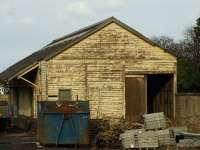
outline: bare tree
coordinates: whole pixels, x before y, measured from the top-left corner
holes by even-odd
[[[196,25],[187,29],[184,35],[184,39],[178,42],[176,42],[171,38],[166,36],[154,37],[152,39],[154,42],[168,51],[176,55],[179,59],[178,58],[177,69],[177,75],[178,91],[187,92],[200,92],[200,18],[196,20]]]
[[[176,43],[173,38],[171,38],[167,36],[160,36],[158,37],[153,37],[152,40],[161,47],[163,48],[174,55],[178,57],[181,57],[182,53],[181,54],[182,46],[180,43]]]

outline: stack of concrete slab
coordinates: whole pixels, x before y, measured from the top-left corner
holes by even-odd
[[[175,138],[174,138],[172,130],[168,129],[166,129],[166,119],[163,112],[160,113],[146,114],[143,115],[144,119],[144,129],[137,130],[140,132],[138,132],[135,130],[126,131],[125,133],[121,134],[120,139],[121,137],[123,147],[126,148],[154,148],[165,145],[173,145],[175,142]],[[130,134],[130,133],[134,133],[135,134]]]
[[[175,127],[167,128],[166,121],[166,119],[163,112],[159,113],[147,114],[143,115],[144,119],[144,128],[142,129],[129,130],[120,135],[121,141],[122,139],[122,144],[124,148],[155,148],[163,146],[171,145],[175,145],[179,147],[200,147],[200,134],[192,133],[187,132],[187,127]]]
[[[139,148],[138,138],[138,134],[143,133],[141,132],[145,132],[145,130],[143,129],[136,129],[132,130],[126,130],[122,135],[121,133],[120,138],[122,142],[123,147],[126,148]]]
[[[175,138],[173,132],[173,130],[168,129],[164,129],[162,130],[158,130],[156,131],[158,136],[158,140],[159,146],[172,145],[176,144],[175,143]]]
[[[174,130],[165,128],[167,127],[166,122],[166,118],[163,112],[158,112],[160,113],[145,114],[143,115],[144,119],[144,125],[146,130],[150,131],[154,131],[154,135],[155,133],[158,137],[158,140],[159,146],[170,145],[174,145],[175,143],[175,137],[173,133],[173,131]]]
[[[153,131],[147,131],[140,133],[137,138],[138,138],[138,143],[139,147],[137,148],[154,148],[159,147],[158,139],[158,135]]]
[[[151,148],[157,147],[159,146],[158,143],[158,138],[157,133],[156,135],[154,131],[145,131],[145,129],[136,129],[132,130],[128,130],[124,132],[124,133],[120,135],[120,138],[122,142],[123,147],[126,148],[148,148],[146,147]]]
[[[154,130],[165,129],[166,127],[166,119],[163,112],[160,112],[158,113],[145,114],[143,115],[144,119],[144,125],[146,130]]]

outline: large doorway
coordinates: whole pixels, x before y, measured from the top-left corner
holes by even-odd
[[[15,105],[14,106],[14,108],[13,113],[16,115],[20,115],[28,117],[34,117],[36,105],[36,98],[34,94],[34,91],[35,87],[30,83],[34,83],[35,85],[37,73],[38,69],[36,68],[35,68],[29,72],[10,81],[9,85],[10,84],[12,88],[12,90],[10,94],[11,104]]]
[[[126,109],[126,119],[129,120],[139,122],[142,120],[142,116],[146,111],[146,91],[145,76],[143,75],[140,75],[136,76],[126,76],[125,81],[125,91]]]
[[[147,75],[147,107],[148,113],[160,112],[164,112],[167,117],[173,117],[174,105],[174,83],[173,79],[174,75],[172,74],[153,74],[151,75]]]

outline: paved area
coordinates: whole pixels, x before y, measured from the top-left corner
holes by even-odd
[[[33,133],[1,133],[0,136],[0,150],[26,150],[24,149],[28,150],[32,150],[36,149],[35,141],[36,141],[35,137]]]
[[[96,150],[95,148],[85,147],[77,147],[77,148],[73,146],[69,147],[70,146],[66,147],[43,147],[38,144],[36,138],[36,134],[33,132],[25,132],[21,130],[16,129],[12,129],[7,132],[0,132],[0,150],[72,150],[76,149],[81,150]],[[103,148],[106,150],[111,150],[113,149]],[[98,150],[100,150],[99,148]],[[117,150],[116,148],[115,150]]]
[[[22,132],[24,133],[0,133],[0,150],[71,150],[75,149],[84,150],[88,150],[91,148],[84,148],[66,147],[41,147],[41,146],[37,144],[36,140],[35,135],[36,134],[28,132],[30,133]]]

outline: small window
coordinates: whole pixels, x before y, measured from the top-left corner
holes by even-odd
[[[64,101],[71,101],[71,89],[60,89],[59,92],[59,100]]]

